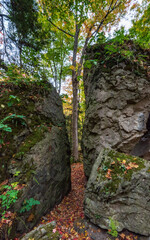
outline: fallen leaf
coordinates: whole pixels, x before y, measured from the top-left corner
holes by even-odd
[[[132,168],[138,168],[140,166],[138,165],[137,164],[133,162],[134,163],[130,162],[128,166]]]
[[[115,164],[115,161],[114,161],[110,164],[113,165]]]
[[[28,222],[32,222],[34,218],[35,217],[33,213],[31,213],[27,220]]]
[[[121,233],[120,236],[122,239],[126,239],[124,238],[126,237],[124,233]]]

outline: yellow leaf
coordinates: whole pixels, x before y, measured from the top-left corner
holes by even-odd
[[[71,70],[75,70],[75,68],[72,64],[70,67]]]
[[[123,160],[122,163],[125,164],[126,164],[126,160]]]

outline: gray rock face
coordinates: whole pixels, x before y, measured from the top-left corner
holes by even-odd
[[[56,126],[52,126],[50,133],[45,133],[44,138],[33,147],[31,149],[23,158],[20,164],[19,163],[16,170],[23,172],[26,165],[30,168],[26,171],[29,176],[24,176],[26,184],[26,187],[23,189],[21,198],[19,199],[15,205],[15,210],[21,209],[24,200],[27,199],[33,198],[41,202],[40,204],[31,209],[29,212],[24,213],[21,217],[23,221],[19,221],[17,225],[17,231],[24,232],[25,228],[23,222],[27,222],[26,225],[30,230],[44,213],[45,214],[48,210],[53,208],[56,204],[60,203],[63,198],[69,191],[71,186],[70,179],[69,151],[67,143],[67,139],[65,133],[63,129]],[[32,212],[33,214],[33,218],[31,222],[26,221]]]
[[[110,229],[110,221],[113,221],[116,225],[117,231],[120,231],[124,229],[127,229],[131,231],[142,235],[149,236],[150,234],[150,220],[149,222],[150,211],[150,162],[146,160],[136,157],[119,153],[113,150],[106,149],[101,151],[93,166],[91,174],[86,187],[84,206],[85,210],[85,215],[95,224],[102,228],[106,229]]]
[[[114,60],[110,65],[104,66],[98,62],[97,66],[94,66],[90,69],[84,68],[84,82],[86,102],[86,107],[85,121],[83,131],[82,147],[84,160],[84,167],[86,176],[89,177],[92,166],[101,149],[110,147],[119,151],[127,153],[131,152],[147,130],[146,127],[147,120],[150,112],[150,82],[145,73],[136,74],[136,68],[133,66],[128,66],[129,62],[121,62],[117,64]],[[90,59],[94,59],[94,53],[89,51],[87,55]],[[144,153],[137,152],[137,155],[142,157],[146,154]],[[150,149],[148,146],[148,152]],[[128,67],[130,67],[128,71]]]
[[[61,100],[52,85],[48,91],[33,84],[31,88],[25,88],[24,86],[14,87],[8,85],[7,87],[12,94],[20,99],[20,105],[14,103],[13,108],[16,114],[23,115],[25,116],[25,124],[12,125],[12,132],[7,134],[5,141],[9,141],[9,148],[5,149],[5,145],[1,150],[0,157],[0,163],[2,167],[0,169],[0,174],[1,182],[8,178],[10,183],[18,182],[19,186],[23,187],[18,194],[18,200],[12,207],[11,211],[16,212],[19,217],[14,227],[16,232],[22,233],[30,230],[47,211],[53,208],[56,204],[60,203],[63,198],[71,190],[71,180],[70,176],[71,172],[70,165],[70,148],[66,128],[65,119],[63,113]],[[41,203],[37,205],[34,205],[28,209],[26,208],[27,202],[26,200],[31,200],[35,200]],[[5,110],[7,115],[7,106],[5,106]],[[8,165],[2,165],[4,161]],[[24,206],[24,211],[20,211]],[[5,99],[7,105],[7,98],[6,100]]]
[[[56,225],[55,222],[51,222],[49,223],[40,225],[35,229],[30,232],[24,236],[21,240],[27,240],[31,239],[40,240],[56,240],[60,239],[59,237],[59,233],[54,231],[53,233],[53,229],[54,230]]]

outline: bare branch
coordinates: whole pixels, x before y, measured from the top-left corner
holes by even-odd
[[[47,20],[55,27],[59,30],[68,35],[72,37],[73,37],[75,36],[71,34],[60,28],[56,25],[49,19]]]

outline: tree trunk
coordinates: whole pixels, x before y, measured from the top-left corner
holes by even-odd
[[[73,96],[73,105],[72,122],[72,151],[73,159],[76,163],[78,159],[78,82],[77,78],[76,65],[78,44],[78,40],[80,29],[77,23],[76,25],[76,32],[74,37],[74,41],[73,58],[72,63],[73,67],[72,74],[72,78]]]
[[[73,74],[72,75],[73,94],[73,105],[72,122],[72,127],[73,125],[72,132],[72,152],[74,161],[77,162],[78,158],[78,83],[76,75],[76,73],[75,73]]]

